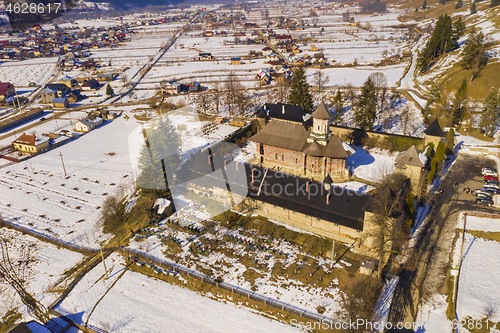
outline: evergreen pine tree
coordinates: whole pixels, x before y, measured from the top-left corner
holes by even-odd
[[[444,5],[445,3],[446,5],[447,0],[439,0],[439,3]]]
[[[296,105],[302,107],[306,111],[311,111],[313,107],[312,97],[309,91],[309,85],[306,80],[305,73],[303,67],[298,67],[295,71],[294,75],[291,81],[291,89],[289,97],[289,104]]]
[[[426,9],[427,7],[427,0],[424,0],[422,7],[422,9]]]
[[[496,6],[500,5],[500,0],[491,0],[490,4],[490,8],[492,8]]]
[[[498,94],[497,90],[492,90],[485,99],[483,111],[481,115],[480,128],[484,130],[486,134],[493,134],[494,129],[500,118],[500,104],[498,98]]]
[[[458,0],[455,8],[456,9],[462,8],[463,4],[462,0]]]
[[[471,6],[470,10],[470,14],[472,15],[476,13],[477,13],[476,5],[475,1]]]
[[[355,115],[355,121],[357,125],[362,129],[366,129],[373,130],[373,125],[376,118],[376,106],[377,102],[375,85],[371,77],[367,77],[369,78],[364,82],[359,100],[357,104]]]
[[[170,192],[168,186],[168,182],[172,179],[181,162],[180,153],[181,143],[180,138],[175,128],[170,122],[167,115],[163,115],[154,123],[151,128],[142,130],[146,137],[146,141],[141,148],[139,159],[139,164],[140,174],[137,180],[137,186],[146,192],[152,192],[158,197],[170,197]]]
[[[436,149],[436,153],[435,158],[437,159],[437,163],[442,163],[444,160],[445,150],[445,146],[443,142],[441,141],[440,141]]]
[[[451,129],[447,132],[446,139],[446,147],[445,151],[448,155],[452,154],[452,152],[454,145],[454,130],[453,128],[449,128]]]
[[[457,47],[457,42],[460,34],[463,34],[464,24],[460,19],[458,26],[454,26],[449,15],[441,15],[436,23],[435,28],[430,38],[419,55],[417,66],[421,71],[425,71],[432,63],[437,58],[444,53],[449,51]]]
[[[108,83],[106,87],[106,95],[109,96],[114,96],[114,91],[112,87],[111,87],[109,83]]]
[[[333,103],[334,109],[332,122],[336,124],[337,124],[342,121],[341,120],[344,112],[343,103],[344,103],[342,94],[339,88],[333,100]]]

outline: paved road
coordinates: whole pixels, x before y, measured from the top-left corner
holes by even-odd
[[[401,269],[399,273],[400,281],[396,289],[390,311],[389,320],[393,322],[404,321],[416,321],[417,311],[417,306],[422,299],[438,292],[445,293],[447,273],[446,265],[448,264],[452,241],[455,234],[457,218],[461,211],[470,210],[481,211],[491,213],[498,213],[497,209],[476,204],[474,195],[466,192],[462,189],[467,188],[477,189],[482,187],[481,167],[485,166],[496,167],[495,162],[488,158],[463,154],[459,154],[455,162],[450,169],[439,189],[443,191],[443,195],[430,198],[431,210],[414,249],[409,251],[410,259]]]

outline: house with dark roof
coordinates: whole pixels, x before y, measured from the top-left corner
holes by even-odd
[[[327,175],[338,178],[347,177],[346,162],[347,157],[353,154],[354,150],[345,143],[337,136],[331,134],[329,127],[331,116],[323,103],[318,107],[310,116],[312,120],[312,126],[306,128],[305,123],[310,118],[302,117],[303,121],[300,124],[300,114],[296,111],[291,118],[296,121],[289,121],[271,120],[261,131],[250,138],[257,146],[258,159],[257,163],[271,167],[283,169],[292,174],[298,174],[323,180]],[[286,114],[286,108],[282,108],[282,115]]]
[[[82,90],[95,90],[99,89],[100,85],[100,84],[97,80],[92,78],[84,82],[84,83],[82,86]]]
[[[437,117],[431,124],[431,125],[424,130],[424,139],[423,143],[424,147],[431,142],[433,143],[436,148],[440,141],[445,137],[445,133],[444,132],[441,128],[437,119]]]

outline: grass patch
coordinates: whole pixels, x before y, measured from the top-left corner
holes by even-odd
[[[492,88],[500,86],[500,76],[496,73],[500,73],[500,62],[496,62],[492,63],[489,63],[486,67],[482,69],[479,76],[471,84],[470,81],[472,74],[472,70],[464,70],[459,66],[454,66],[450,72],[441,83],[441,90],[442,96],[445,96],[451,92],[456,92],[464,78],[465,78],[468,84],[468,88],[467,92],[469,96],[476,100],[484,100],[492,89]]]
[[[0,332],[5,332],[9,329],[11,328],[18,322],[22,319],[22,315],[18,312],[17,308],[15,308],[10,310],[2,317],[0,325]]]
[[[500,242],[500,232],[488,232],[477,230],[468,230],[465,232],[475,237],[480,238],[487,240],[490,240]]]
[[[134,236],[136,232],[142,228],[147,227],[147,223],[149,219],[147,212],[156,198],[152,193],[144,193],[138,198],[137,202],[128,214],[127,213],[123,219],[106,219],[104,222],[104,230],[113,234],[115,236],[105,245],[109,247],[120,246],[125,246],[129,244],[130,239]]]
[[[468,135],[480,140],[489,142],[493,142],[494,138],[493,136],[487,135],[484,133],[482,133],[480,129],[474,128],[470,131],[466,131],[462,126],[458,128],[457,132],[462,135]]]

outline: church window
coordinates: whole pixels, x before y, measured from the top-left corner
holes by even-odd
[[[281,160],[284,161],[284,154],[281,154]]]
[[[296,158],[296,163],[298,163],[298,158]]]
[[[261,144],[260,147],[260,154],[263,155],[264,155],[264,145]]]
[[[278,158],[278,154],[276,152],[274,155],[275,160],[279,159]]]

